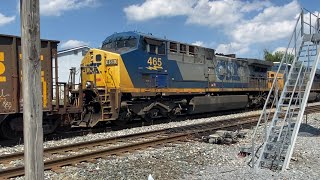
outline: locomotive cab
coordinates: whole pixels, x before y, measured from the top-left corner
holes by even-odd
[[[116,90],[120,87],[120,74],[121,58],[119,54],[98,49],[91,49],[86,55],[83,59],[81,66],[81,82],[84,94],[84,110],[81,119],[81,121],[76,125],[81,126],[88,126],[93,127],[98,123],[104,121],[116,120],[117,116],[115,103],[117,100],[118,94]]]

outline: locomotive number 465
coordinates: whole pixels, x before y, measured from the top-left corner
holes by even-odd
[[[149,66],[147,67],[146,68],[150,70],[156,70],[163,69],[162,64],[163,66],[161,58],[153,57],[149,57],[149,60],[148,58],[147,62]]]

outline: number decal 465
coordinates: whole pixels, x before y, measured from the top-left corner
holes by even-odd
[[[161,58],[153,57],[149,57],[148,61],[147,59],[147,64],[150,66],[146,67],[148,70],[156,70],[163,69],[162,65],[163,65]]]

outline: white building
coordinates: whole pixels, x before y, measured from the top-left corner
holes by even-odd
[[[58,81],[61,82],[68,82],[69,78],[70,71],[71,67],[76,67],[76,71],[77,70],[75,81],[77,85],[80,81],[80,65],[83,58],[90,48],[89,46],[80,46],[74,48],[58,51]]]

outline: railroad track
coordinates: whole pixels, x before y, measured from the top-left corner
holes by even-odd
[[[94,162],[100,158],[105,158],[111,155],[116,155],[156,146],[180,141],[184,141],[196,135],[201,136],[201,134],[212,132],[221,129],[232,129],[255,125],[260,115],[252,115],[249,116],[205,123],[180,127],[170,128],[147,132],[138,133],[134,134],[102,139],[54,147],[44,149],[45,162],[44,163],[44,169],[57,171],[61,169],[61,167],[69,165],[75,165],[84,162]],[[0,178],[9,178],[24,175],[24,166],[18,166],[16,167],[10,167],[0,171]],[[23,152],[0,156],[0,164],[8,164],[9,162],[23,159]],[[312,106],[307,109],[306,113],[319,112],[320,106]],[[52,157],[59,155],[58,157],[52,158]]]

